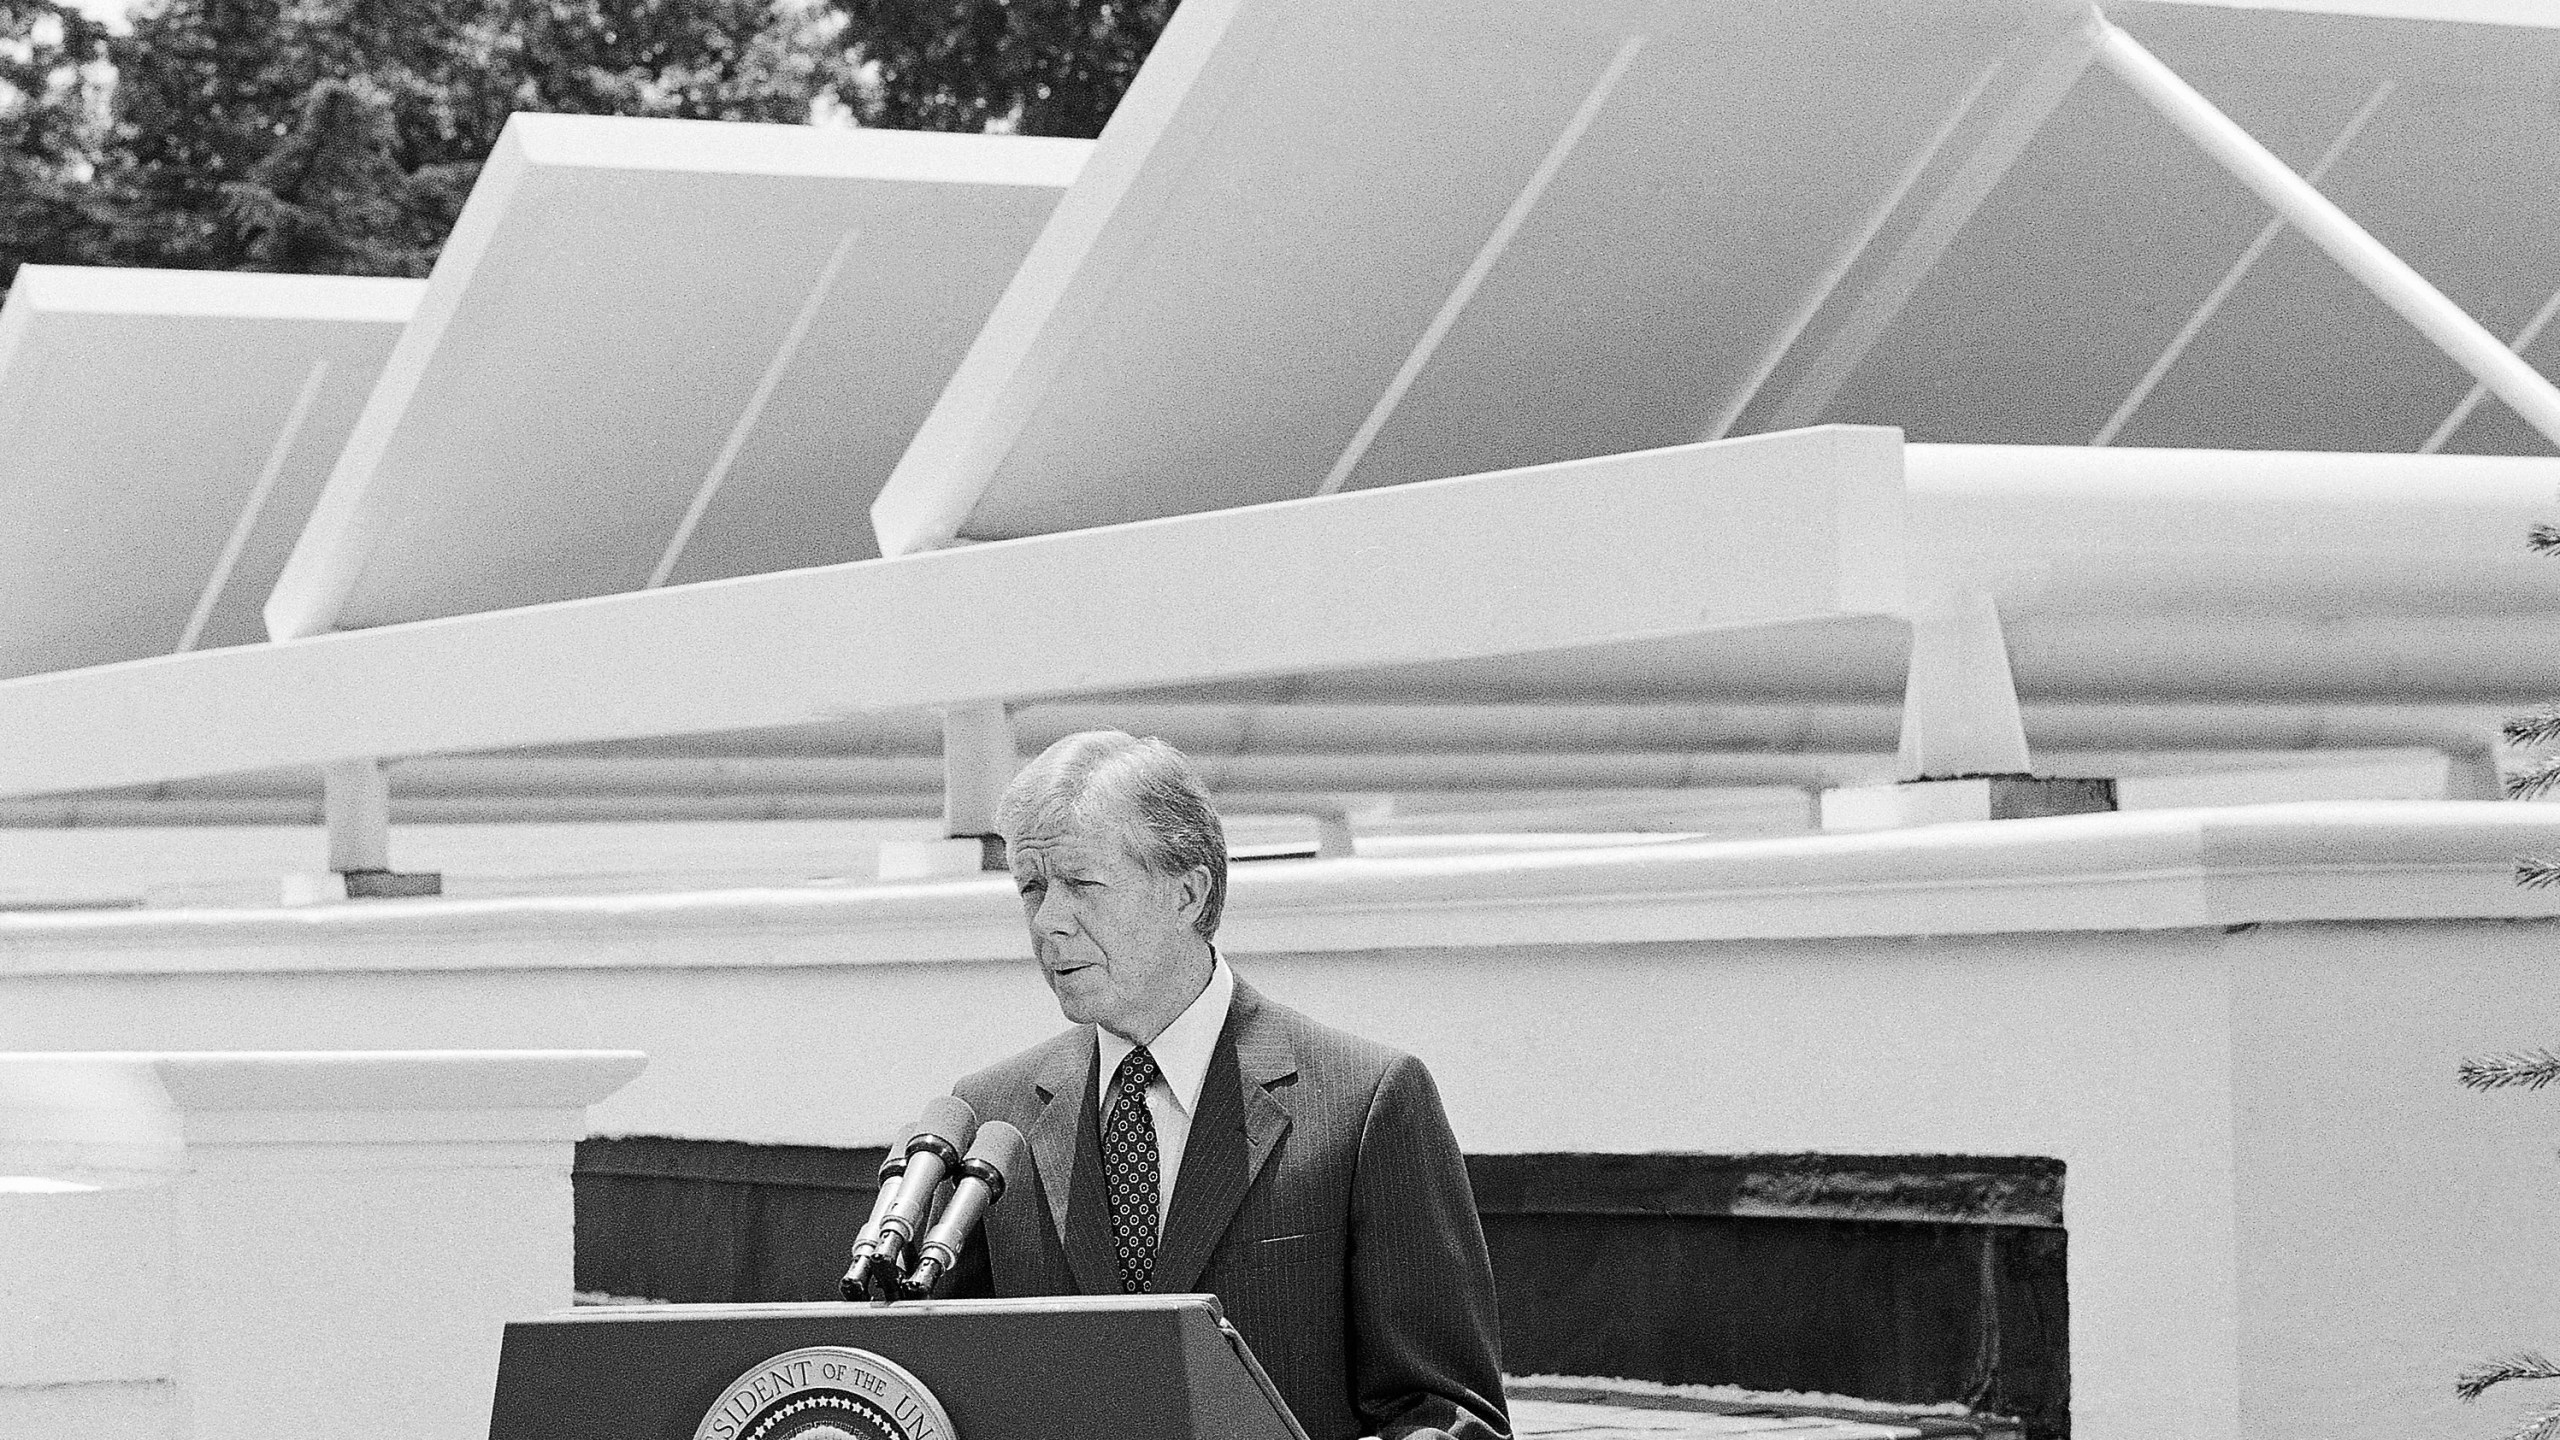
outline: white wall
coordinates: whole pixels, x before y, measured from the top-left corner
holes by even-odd
[[[2453,1374],[2488,1357],[2560,1343],[2560,1227],[2553,1223],[2552,1195],[2560,1192],[2560,1094],[2464,1091],[2454,1077],[2462,1058],[2560,1042],[2560,983],[2550,922],[2407,927],[2352,924],[2270,927],[2230,937],[2234,1007],[2237,1158],[2245,1433],[2274,1440],[2318,1440],[2341,1435],[2503,1435],[2528,1393],[2511,1388],[2471,1407],[2453,1399]]]
[[[1469,1150],[1938,1152],[2054,1156],[2065,1161],[2075,1422],[2083,1437],[2471,1436],[2484,1416],[2446,1408],[2462,1360],[2560,1334],[2560,1240],[2540,1214],[2560,1100],[2458,1092],[2450,1071],[2459,1055],[2540,1042],[2555,982],[2541,975],[2560,899],[2513,890],[2509,857],[2560,829],[2560,813],[2442,804],[2076,817],[1873,836],[1412,861],[1303,862],[1239,870],[1227,943],[1243,971],[1278,998],[1427,1058]],[[956,1076],[1057,1028],[1001,880],[899,889],[384,905],[287,913],[57,917],[0,923],[0,1046],[633,1046],[653,1053],[650,1071],[593,1112],[597,1131],[824,1144],[877,1143]]]
[[[571,1159],[587,1106],[635,1074],[643,1057],[622,1053],[0,1054],[0,1177],[0,1364],[0,1435],[150,1435],[175,1440],[326,1440],[381,1431],[457,1439],[486,1434],[504,1322],[568,1305],[572,1265]]]

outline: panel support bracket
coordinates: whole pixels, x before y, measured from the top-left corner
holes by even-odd
[[[391,869],[388,850],[389,800],[386,766],[375,757],[329,761],[322,769],[329,874],[319,877],[291,875],[284,882],[283,899],[289,904],[317,901],[430,897],[442,894],[442,875],[436,872],[401,872]]]
[[[1004,793],[1019,766],[1014,731],[1005,705],[995,703],[948,707],[942,713],[945,784],[944,803],[945,834],[953,839],[972,838],[995,841],[996,862],[986,868],[1000,869],[1002,844],[996,818]]]
[[[881,849],[880,877],[885,880],[928,880],[1008,870],[1008,856],[996,819],[1003,795],[1019,767],[1015,735],[1008,711],[1000,702],[946,707],[942,712],[944,780],[943,841],[888,841]]]
[[[1898,759],[1898,783],[1828,790],[1821,797],[1821,828],[1832,831],[1882,829],[1924,824],[2110,811],[2117,807],[2114,780],[2044,777],[2033,774],[1996,598],[1981,589],[1942,589],[1924,597],[1911,616],[1912,636]]]
[[[1911,618],[1912,637],[1898,753],[1898,778],[1905,782],[1981,775],[2024,774],[2030,771],[2029,753],[1996,601],[1984,590],[1960,590],[1931,595]]]

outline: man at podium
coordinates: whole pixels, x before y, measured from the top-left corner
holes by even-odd
[[[1116,732],[1086,732],[1058,741],[1015,777],[998,815],[1037,960],[1072,1029],[954,1086],[982,1119],[1007,1119],[1028,1137],[1035,1179],[991,1212],[957,1269],[952,1293],[965,1296],[1213,1292],[1312,1439],[1491,1440],[1507,1435],[1491,1269],[1462,1159],[1428,1070],[1415,1058],[1327,1027],[1263,997],[1236,975],[1213,945],[1227,882],[1223,829],[1194,770],[1173,746]]]

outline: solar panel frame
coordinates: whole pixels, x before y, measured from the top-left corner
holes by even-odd
[[[424,288],[414,280],[24,265],[0,312],[0,503],[12,520],[0,529],[0,676],[19,676],[263,640],[259,607],[313,504],[330,465]]]
[[[524,113],[512,119],[445,247],[414,325],[389,363],[266,610],[273,635],[298,636],[863,558],[873,553],[864,508],[1089,149],[1084,141]]]

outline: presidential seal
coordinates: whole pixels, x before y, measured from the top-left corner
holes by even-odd
[[[913,1374],[879,1354],[850,1347],[816,1345],[773,1356],[739,1376],[723,1392],[695,1430],[694,1440],[957,1440],[943,1407]]]

